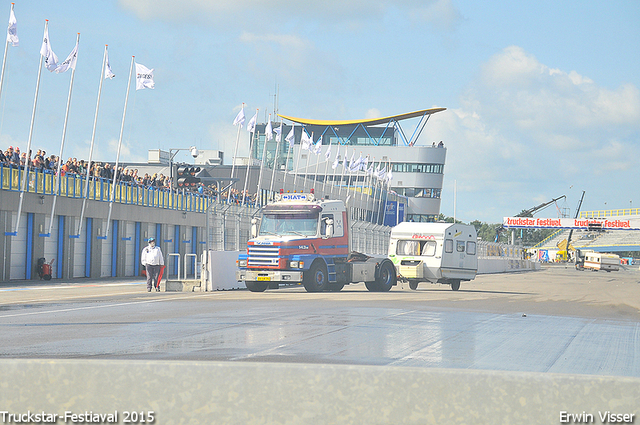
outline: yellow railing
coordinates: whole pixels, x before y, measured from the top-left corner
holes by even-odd
[[[196,212],[205,212],[213,199],[197,193],[132,185],[127,182],[118,182],[115,187],[114,202],[136,205]],[[86,179],[76,174],[67,174],[59,180],[49,171],[29,170],[26,192],[47,195],[54,195],[59,188],[59,196],[75,198],[83,198]],[[2,190],[20,191],[24,174],[23,170],[0,164],[0,186]],[[89,180],[89,188],[87,198],[91,200],[110,202],[112,187],[112,182],[101,178],[94,178]]]
[[[628,208],[626,209],[614,209],[606,210],[588,211],[584,211],[580,213],[580,218],[595,218],[612,217],[623,216],[636,215],[640,215],[640,208]]]

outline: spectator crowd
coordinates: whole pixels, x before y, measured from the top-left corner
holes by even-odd
[[[158,173],[139,175],[137,169],[119,166],[116,173],[114,169],[116,164],[94,161],[89,168],[89,161],[70,158],[59,167],[61,176],[70,175],[75,175],[85,179],[88,174],[93,179],[103,179],[107,181],[112,181],[115,173],[118,181],[135,186],[168,190],[171,186],[171,178]],[[31,153],[21,152],[19,147],[10,146],[6,151],[0,150],[0,165],[7,167],[24,169],[25,164],[29,163],[29,169],[52,174],[57,173],[59,157],[52,155],[48,156],[44,150],[38,149],[34,157]],[[231,187],[230,192],[226,191],[220,194],[220,201],[241,204],[243,200],[243,191]],[[187,189],[205,196],[218,197],[219,193],[216,185],[206,185],[201,182],[198,186]],[[255,205],[256,195],[244,191],[245,205]]]

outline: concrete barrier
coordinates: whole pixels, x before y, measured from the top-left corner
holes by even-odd
[[[209,251],[208,273],[211,278],[210,284],[208,286],[207,290],[221,290],[242,289],[246,289],[245,283],[236,281],[236,274],[237,266],[236,262],[240,251]]]
[[[0,419],[9,424],[7,415],[68,414],[118,415],[118,423],[148,421],[152,415],[156,424],[444,424],[452,423],[485,424],[561,424],[566,415],[592,415],[592,423],[599,423],[599,414],[636,415],[640,407],[640,378],[532,373],[365,366],[268,363],[101,360],[38,360],[4,359],[0,364]],[[109,423],[107,417],[100,423]]]
[[[487,274],[500,273],[524,271],[540,270],[540,263],[527,260],[512,259],[501,257],[483,257],[478,259],[478,274]]]

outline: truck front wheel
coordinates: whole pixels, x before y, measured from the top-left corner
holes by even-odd
[[[307,292],[322,292],[328,288],[328,274],[326,266],[321,262],[315,262],[311,267],[309,271],[304,274],[303,279],[303,284]]]
[[[245,281],[245,284],[247,288],[248,289],[252,292],[264,292],[267,288],[269,284],[267,283],[269,282],[257,281]]]

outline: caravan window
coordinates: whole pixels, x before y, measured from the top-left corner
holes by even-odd
[[[456,241],[456,251],[459,252],[465,252],[465,242],[463,241],[458,241],[460,240]]]
[[[426,241],[422,243],[421,252],[423,253],[420,255],[425,256],[434,256],[436,251],[436,247],[437,245],[435,241]]]
[[[420,249],[419,242],[414,240],[399,240],[397,246],[396,255],[420,255]]]
[[[436,246],[437,246],[436,242],[431,240],[427,241],[409,240],[399,240],[397,244],[396,253],[398,255],[430,256],[435,256]]]
[[[445,242],[445,252],[448,253],[452,253],[453,251],[453,240],[449,239],[446,239]]]
[[[468,255],[475,255],[476,253],[476,242],[468,241],[467,244],[467,248],[466,250]]]

